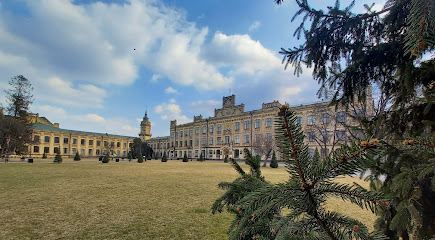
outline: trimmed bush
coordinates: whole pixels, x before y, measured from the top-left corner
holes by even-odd
[[[80,161],[81,159],[80,155],[79,155],[77,151],[76,154],[74,158],[74,161]]]
[[[56,163],[60,164],[62,161],[63,161],[61,156],[59,152],[58,152],[55,157],[53,162]]]
[[[183,158],[183,162],[188,162],[188,158],[186,153],[185,151]]]
[[[167,158],[166,153],[165,151],[164,154],[161,160],[163,162],[167,162]]]
[[[204,158],[201,152],[199,159],[198,160],[198,161],[203,162],[204,160]]]
[[[140,154],[139,153],[137,162],[139,163],[143,163],[144,161],[144,159],[142,155]]]
[[[271,168],[278,168],[278,160],[277,162],[275,151],[273,151],[273,153],[270,165]]]
[[[109,155],[110,154],[106,153],[102,160],[102,163],[108,163],[110,160]]]

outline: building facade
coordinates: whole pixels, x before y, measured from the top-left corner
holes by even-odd
[[[30,157],[42,157],[45,152],[47,157],[54,157],[58,152],[63,156],[67,156],[72,157],[78,152],[81,157],[95,157],[103,155],[107,153],[120,157],[127,157],[128,152],[133,141],[134,137],[116,135],[104,133],[100,133],[80,131],[59,128],[59,124],[57,123],[52,124],[49,120],[44,117],[39,117],[39,114],[33,114],[29,117],[29,121],[33,129],[32,137],[33,141],[29,146],[28,152]]]
[[[155,138],[151,138],[147,141],[159,158],[165,153],[169,159],[182,159],[185,153],[189,158],[198,158],[202,154],[205,159],[244,158],[244,148],[248,148],[254,155],[262,153],[256,143],[260,138],[263,142],[265,139],[275,141],[275,126],[274,122],[281,104],[277,101],[262,104],[261,109],[249,111],[245,111],[245,104],[236,105],[236,95],[223,97],[222,108],[215,110],[214,117],[204,118],[200,115],[194,117],[193,123],[177,124],[177,119],[170,122],[170,136]],[[373,102],[369,93],[365,104],[356,104],[351,108],[346,110],[329,106],[329,102],[319,102],[305,105],[291,106],[291,109],[295,111],[297,116],[297,124],[301,124],[310,153],[314,154],[316,148],[324,158],[342,144],[346,144],[350,138],[358,137],[359,133],[350,131],[346,126],[357,124],[351,116],[359,116],[363,114],[370,114],[373,108]],[[273,147],[279,159],[279,151],[274,143]],[[260,157],[265,158],[264,154]]]

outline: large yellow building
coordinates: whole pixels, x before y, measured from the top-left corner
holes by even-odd
[[[244,158],[243,148],[248,148],[255,154],[259,154],[256,144],[256,139],[275,139],[275,131],[274,120],[281,105],[278,101],[263,103],[261,109],[249,111],[245,111],[245,104],[236,105],[236,95],[223,97],[222,109],[215,109],[214,117],[204,118],[200,115],[194,117],[193,123],[177,124],[177,119],[170,122],[170,136],[151,138],[147,141],[159,158],[166,152],[169,159],[181,159],[185,154],[190,158],[198,158],[201,154],[207,159],[224,159],[225,157]],[[306,105],[291,106],[297,115],[297,123],[302,125],[311,155],[318,149],[322,157],[326,157],[334,149],[338,148],[340,144],[345,144],[351,138],[357,137],[361,133],[349,131],[344,125],[353,125],[357,122],[348,116],[357,116],[361,114],[371,114],[373,107],[373,101],[369,93],[365,104],[356,104],[351,107],[352,111],[346,111],[329,106],[329,102],[319,102]],[[147,135],[144,131],[141,135]],[[277,150],[275,145],[273,150]]]
[[[29,118],[33,131],[32,135],[33,143],[29,145],[29,157],[42,157],[44,152],[46,153],[47,157],[51,157],[55,155],[59,152],[62,156],[73,156],[78,152],[81,157],[95,157],[103,155],[109,152],[110,155],[115,155],[119,157],[126,157],[133,141],[134,137],[116,135],[104,133],[100,133],[80,131],[59,128],[59,124],[57,123],[52,124],[49,120],[44,117],[39,117],[39,114],[32,114]]]

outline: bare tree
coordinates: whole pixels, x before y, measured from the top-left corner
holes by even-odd
[[[264,164],[263,162],[263,167],[266,167],[268,158],[271,157],[272,151],[275,149],[276,145],[271,133],[268,133],[271,135],[256,134],[254,140],[252,147],[253,146],[254,151],[261,156],[264,155],[265,157]]]

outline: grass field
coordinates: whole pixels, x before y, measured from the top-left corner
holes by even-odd
[[[231,181],[238,176],[230,165],[220,162],[191,162],[171,161],[164,163],[154,160],[141,163],[123,161],[103,164],[96,159],[84,159],[78,163],[66,158],[62,164],[54,164],[51,159],[35,159],[35,163],[0,163],[0,239],[227,239],[226,230],[233,217],[227,213],[212,215],[210,209],[212,203],[224,192],[216,187],[220,181]],[[338,199],[331,199],[328,203],[328,208],[353,216],[371,227],[375,216],[367,211]],[[273,169],[269,167],[262,169],[267,181],[278,182],[286,180],[288,176],[284,167]],[[346,177],[338,180],[342,182],[362,182],[357,178]]]

